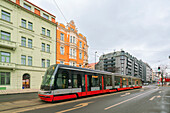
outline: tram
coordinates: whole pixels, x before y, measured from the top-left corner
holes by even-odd
[[[125,90],[138,88],[142,88],[142,84],[141,79],[129,76],[125,76],[117,75],[113,73],[104,71],[94,70],[83,68],[65,65],[60,64],[56,64],[49,67],[44,75],[40,90],[38,94],[41,100],[50,102],[57,101],[61,100],[72,99],[85,96],[94,95],[98,94],[115,92]]]

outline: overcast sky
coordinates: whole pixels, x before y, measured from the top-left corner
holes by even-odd
[[[115,50],[117,51],[122,49],[134,56],[146,62],[153,68],[157,67],[158,65],[165,64],[170,65],[170,59],[167,58],[170,54],[170,0],[55,0],[65,16],[68,23],[70,20],[74,20],[79,32],[86,36],[89,47],[89,63],[95,62],[95,50],[97,52],[98,59],[104,53],[112,52]],[[31,2],[49,12],[56,16],[56,21],[60,23],[66,24],[66,22],[62,15],[55,4],[53,0],[28,0]]]

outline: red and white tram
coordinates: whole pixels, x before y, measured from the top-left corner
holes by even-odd
[[[129,76],[125,76],[115,75],[114,73],[103,71],[93,70],[82,68],[65,65],[57,64],[49,67],[46,72],[44,76],[43,81],[41,87],[41,89],[38,94],[40,98],[41,99],[45,101],[51,102],[56,101],[75,98],[86,96],[110,92],[115,92],[123,90],[138,88],[142,88],[142,84],[141,79]]]

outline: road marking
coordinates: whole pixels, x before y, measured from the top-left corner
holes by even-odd
[[[158,95],[157,98],[160,98],[162,96]]]
[[[166,98],[170,98],[170,96],[165,96]]]
[[[161,93],[161,91],[158,92]]]
[[[55,113],[62,113],[70,111],[81,108],[86,106],[90,103],[94,103],[92,102],[89,102],[85,103],[81,103],[77,105],[72,108],[65,110],[57,112]]]
[[[130,94],[131,93],[126,93],[123,95],[121,95],[121,97],[125,96]]]
[[[89,100],[97,98],[101,98],[102,97],[115,95],[120,94],[127,92],[128,92],[130,91],[124,91],[122,92],[118,92],[110,94],[102,95],[100,95],[92,97],[80,99],[72,101],[68,101],[60,103],[52,104],[47,103],[47,104],[40,105],[36,105],[32,107],[28,107],[17,109],[10,110],[3,112],[6,113],[11,113],[9,112],[15,113],[26,112],[27,111],[39,109],[44,108],[52,107],[58,105],[63,105],[72,103],[79,102],[86,100]],[[131,93],[132,92],[137,91],[141,89],[133,89],[135,90],[130,90]]]
[[[114,107],[124,103],[131,100],[143,95],[153,91],[154,90],[150,91],[145,93],[143,93],[134,97],[130,98],[126,100],[113,105],[106,108],[103,110],[107,110]],[[156,90],[158,89],[153,89]]]
[[[151,101],[157,96],[153,96],[153,97],[148,100],[152,100]]]
[[[145,91],[143,89],[139,91]]]

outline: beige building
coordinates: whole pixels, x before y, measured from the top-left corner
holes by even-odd
[[[0,20],[0,90],[11,89],[20,89],[24,88],[39,89],[42,79],[42,75],[43,76],[48,66],[56,63],[55,59],[56,53],[56,27],[55,16],[49,13],[38,7],[26,0],[0,0],[0,15],[1,13]]]

